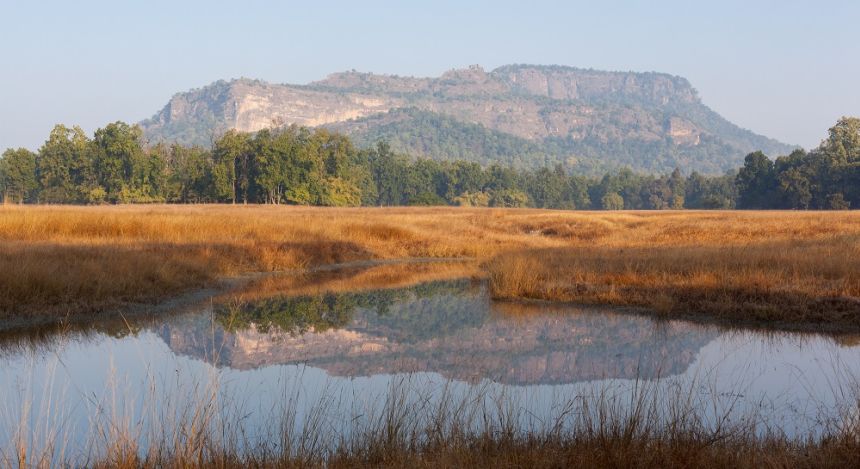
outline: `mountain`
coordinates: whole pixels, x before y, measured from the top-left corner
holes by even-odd
[[[593,173],[624,166],[640,171],[663,172],[677,167],[714,174],[740,165],[745,154],[758,149],[772,155],[789,153],[793,147],[736,126],[703,104],[691,84],[684,78],[658,73],[610,72],[559,66],[509,65],[487,72],[478,66],[448,71],[438,78],[418,78],[355,72],[337,73],[307,85],[281,85],[246,79],[219,81],[203,88],[175,95],[159,113],[140,124],[150,142],[160,141],[207,145],[229,128],[250,132],[285,125],[324,126],[350,134],[361,145],[387,139],[395,150],[437,159],[464,159],[484,163],[499,162],[520,167],[534,167],[560,163],[572,169]]]

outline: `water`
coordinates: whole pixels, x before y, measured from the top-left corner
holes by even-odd
[[[860,348],[849,340],[818,335],[729,330],[681,321],[662,321],[610,308],[492,303],[483,282],[451,279],[398,288],[339,293],[287,294],[269,286],[238,304],[224,296],[153,318],[0,336],[0,448],[8,448],[23,435],[36,447],[54,442],[53,453],[73,454],[98,445],[104,421],[118,422],[142,441],[143,448],[152,429],[195,418],[202,401],[211,400],[208,417],[240,431],[248,442],[277,438],[283,427],[273,427],[273,416],[299,432],[315,414],[321,429],[343,436],[357,423],[379,415],[386,399],[399,392],[410,406],[438,404],[443,397],[484,402],[485,410],[497,416],[508,408],[520,429],[537,428],[553,420],[565,403],[576,396],[602,394],[624,398],[645,387],[676,396],[692,396],[709,419],[742,419],[754,414],[765,429],[776,429],[791,436],[819,432],[857,417],[856,387],[860,373]]]

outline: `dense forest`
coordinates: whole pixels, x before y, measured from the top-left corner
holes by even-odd
[[[718,174],[736,165],[743,153],[712,135],[701,135],[696,145],[679,145],[670,138],[654,139],[635,138],[643,129],[636,123],[625,123],[620,116],[606,116],[606,123],[618,131],[611,138],[606,135],[590,135],[577,139],[569,137],[549,137],[534,141],[441,114],[413,108],[399,109],[333,126],[334,130],[343,130],[360,146],[383,140],[389,143],[393,150],[419,157],[445,161],[473,161],[485,165],[495,162],[518,169],[533,169],[546,165],[552,167],[559,164],[567,171],[588,176],[600,175],[627,167],[639,172],[655,173],[670,172],[677,166],[696,169],[708,174]]]
[[[746,156],[743,167],[720,176],[685,175],[678,169],[663,175],[645,175],[625,169],[596,178],[568,173],[561,165],[528,170],[495,164],[483,165],[467,161],[437,161],[395,153],[385,141],[360,149],[347,136],[328,130],[293,126],[276,130],[265,130],[252,134],[230,131],[215,141],[211,149],[195,146],[145,145],[140,127],[115,122],[95,131],[91,139],[78,127],[56,126],[39,150],[7,149],[0,159],[0,190],[4,203],[100,204],[111,203],[256,203],[338,206],[445,205],[579,209],[843,209],[860,207],[860,118],[841,118],[818,148],[808,152],[798,150],[772,160],[759,151]]]

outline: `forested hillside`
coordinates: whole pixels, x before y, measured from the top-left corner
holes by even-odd
[[[592,175],[625,167],[656,174],[676,168],[717,175],[742,163],[744,155],[757,150],[770,154],[787,154],[794,148],[735,126],[702,103],[695,90],[686,79],[661,73],[610,72],[555,66],[509,65],[487,72],[478,66],[449,71],[437,78],[421,78],[353,72],[338,73],[308,85],[281,85],[246,79],[219,81],[206,87],[175,95],[159,113],[141,124],[148,142],[207,146],[230,129],[248,132],[294,125],[332,128],[351,136],[361,145],[372,145],[380,138],[388,140],[396,151],[438,160],[464,159],[481,163],[504,163],[520,168],[535,168],[557,163],[570,170]]]

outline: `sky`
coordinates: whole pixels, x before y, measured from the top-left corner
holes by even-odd
[[[704,103],[738,125],[788,143],[814,148],[841,115],[860,116],[860,42],[855,39],[860,13],[860,1],[731,0],[713,1],[472,1],[253,1],[34,1],[0,0],[0,147],[39,148],[54,124],[81,125],[88,133],[116,119],[134,123],[154,115],[176,93],[224,79],[246,77],[278,83],[306,83],[343,70],[435,77],[447,70],[480,63],[487,70],[510,63],[555,64],[608,70],[657,71],[686,77],[699,92]]]

